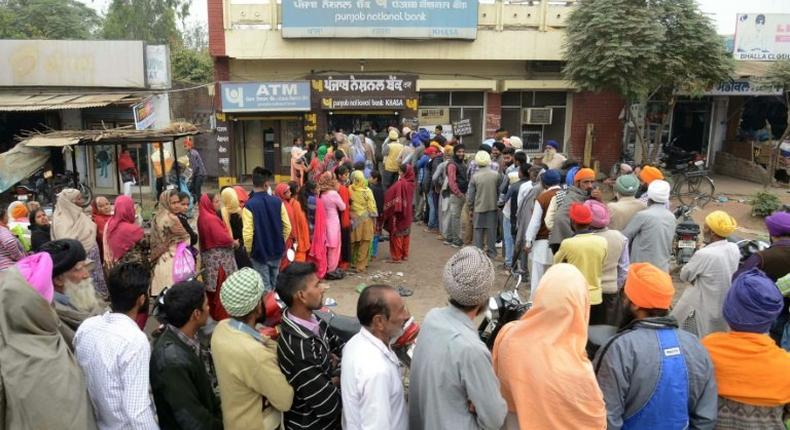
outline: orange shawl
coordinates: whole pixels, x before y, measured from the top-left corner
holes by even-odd
[[[545,273],[535,294],[533,307],[518,321],[507,324],[498,335],[493,350],[493,365],[501,385],[501,391],[510,412],[517,415],[520,429],[585,429],[596,430],[605,429],[607,424],[605,404],[592,367],[585,350],[589,315],[589,297],[586,279],[576,267],[568,264],[556,264]]]
[[[790,403],[790,353],[778,347],[768,335],[744,332],[721,332],[708,335],[701,341],[710,354],[714,367],[718,392],[720,396],[742,403],[756,406],[773,407]]]
[[[292,225],[292,229],[295,233],[297,241],[296,261],[306,261],[307,254],[311,246],[309,226],[305,212],[302,209],[300,204],[297,200],[292,198],[289,203],[292,209],[293,216]]]

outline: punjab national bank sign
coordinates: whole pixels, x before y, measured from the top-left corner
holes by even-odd
[[[282,38],[397,38],[420,39],[476,39],[478,16],[478,0],[289,0],[282,2]]]
[[[416,111],[418,102],[416,88],[416,76],[410,75],[388,75],[384,76],[356,75],[316,77],[312,79],[312,88],[316,96],[320,101],[321,110],[405,110]]]

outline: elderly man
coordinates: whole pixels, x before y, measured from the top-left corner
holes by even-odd
[[[605,239],[607,243],[607,251],[603,266],[601,277],[601,286],[603,298],[603,314],[601,323],[614,326],[619,326],[621,310],[620,291],[624,284],[630,262],[629,258],[628,239],[619,231],[609,228],[610,222],[610,217],[607,205],[596,200],[588,200],[584,203],[590,210],[592,214],[592,220],[590,227],[594,234]]]
[[[618,430],[622,428],[645,429],[713,429],[716,423],[717,409],[717,392],[711,360],[703,347],[694,335],[678,329],[676,320],[667,316],[674,293],[671,277],[664,271],[648,263],[637,263],[630,266],[624,289],[626,303],[635,320],[623,329],[605,345],[599,349],[594,361],[594,369],[605,400],[609,430]]]
[[[634,196],[639,188],[639,181],[634,175],[628,174],[617,178],[614,187],[615,194],[617,201],[608,203],[608,207],[610,214],[610,219],[609,228],[613,230],[622,231],[627,225],[636,213],[646,208],[645,203],[635,198]]]
[[[561,169],[567,158],[560,153],[560,147],[558,143],[554,140],[548,140],[545,145],[542,159],[542,163],[546,165],[550,169]]]
[[[53,262],[52,280],[54,287],[54,307],[62,323],[60,330],[67,342],[72,345],[75,332],[86,318],[100,314],[105,310],[106,306],[96,295],[87,261],[86,251],[79,241],[71,239],[63,239],[49,242],[41,246],[41,251],[49,254]]]
[[[765,274],[756,269],[751,269],[738,276],[727,293],[723,308],[723,316],[732,331],[711,334],[702,339],[702,343],[708,351],[714,366],[719,395],[718,416],[718,427],[729,429],[763,428],[780,429],[784,427],[782,420],[784,406],[790,403],[790,354],[778,347],[768,335],[771,325],[783,308],[783,299],[776,286]]]
[[[695,253],[683,267],[680,273],[681,280],[694,285],[686,290],[672,311],[672,316],[678,320],[680,327],[697,335],[702,338],[713,332],[727,331],[728,327],[722,315],[722,307],[734,273],[737,269],[740,258],[740,252],[737,245],[726,239],[738,227],[735,219],[723,211],[715,211],[706,216],[703,231],[703,236],[706,246]]]
[[[487,238],[487,253],[490,258],[495,258],[497,254],[496,248],[498,212],[497,210],[498,186],[500,180],[499,172],[490,167],[491,163],[491,156],[485,151],[478,151],[475,157],[475,162],[480,169],[471,178],[467,195],[467,205],[473,210],[474,243],[476,247],[486,250],[482,239]]]
[[[554,255],[554,264],[567,263],[576,266],[584,276],[588,286],[590,307],[589,322],[592,325],[604,323],[605,315],[602,295],[601,280],[604,263],[606,261],[608,244],[606,239],[595,234],[590,227],[593,222],[593,214],[589,207],[582,203],[575,202],[570,205],[569,213],[575,235],[562,241],[559,251]]]
[[[265,429],[272,430],[280,428],[282,412],[290,409],[293,398],[293,390],[278,366],[276,343],[260,334],[255,328],[257,320],[265,314],[261,298],[264,290],[264,284],[260,274],[250,268],[243,268],[227,277],[220,291],[220,301],[230,317],[217,324],[212,336],[211,345],[218,380],[222,414],[225,430]]]
[[[341,389],[343,408],[343,428],[349,430],[408,430],[408,416],[402,381],[402,373],[399,360],[390,346],[402,333],[405,324],[411,317],[401,297],[393,287],[385,285],[372,285],[365,288],[360,295],[357,305],[357,316],[362,326],[361,330],[347,342],[343,350],[341,382]]]
[[[676,225],[676,220],[673,214],[666,206],[669,200],[671,188],[670,184],[662,180],[654,180],[650,185],[647,192],[648,198],[648,207],[634,215],[634,216],[623,231],[624,235],[630,239],[630,261],[634,263],[647,262],[665,271],[669,272],[672,246]]]
[[[573,177],[574,184],[568,186],[566,190],[559,191],[552,201],[548,209],[546,219],[546,225],[551,232],[549,238],[549,244],[555,252],[559,247],[561,242],[565,239],[573,236],[573,232],[569,215],[569,209],[571,204],[575,202],[581,203],[590,198],[594,198],[598,199],[600,196],[600,191],[595,189],[595,173],[592,169],[586,168],[581,168]]]
[[[444,268],[443,281],[450,302],[447,307],[431,310],[427,315],[421,328],[420,341],[415,349],[411,368],[409,393],[410,407],[409,429],[414,430],[425,430],[451,428],[455,430],[500,429],[505,421],[507,406],[501,395],[498,382],[492,366],[491,354],[479,337],[473,321],[485,308],[495,276],[493,262],[477,247],[464,247],[449,259]]]
[[[83,373],[58,330],[59,323],[57,315],[50,305],[54,295],[51,272],[53,265],[51,257],[46,253],[38,253],[23,259],[3,273],[0,279],[0,365],[3,369],[0,379],[0,429],[83,429],[92,430],[97,428]]]

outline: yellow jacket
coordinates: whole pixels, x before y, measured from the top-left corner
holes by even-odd
[[[399,172],[400,164],[400,155],[404,147],[401,143],[397,142],[392,142],[388,144],[388,153],[384,159],[385,170],[389,172],[395,173]]]
[[[577,267],[582,273],[587,281],[589,290],[590,304],[595,305],[603,303],[601,280],[604,262],[607,254],[608,242],[602,237],[589,233],[584,233],[563,240],[559,249],[554,258],[554,264],[563,263],[568,263]]]

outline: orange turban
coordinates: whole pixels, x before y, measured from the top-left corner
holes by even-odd
[[[658,168],[650,166],[646,166],[641,169],[639,176],[642,181],[648,185],[655,180],[664,180],[663,174]]]
[[[596,177],[594,170],[593,170],[589,168],[583,168],[578,171],[574,177],[574,182],[578,182],[582,180],[595,180],[595,175]]]
[[[10,216],[13,220],[22,219],[26,218],[28,215],[28,210],[25,204],[21,202],[17,201],[11,204],[8,211]]]
[[[632,303],[641,308],[648,309],[668,309],[671,305],[675,290],[673,286],[672,280],[669,274],[648,263],[634,263],[630,265],[624,289],[626,295]]]

